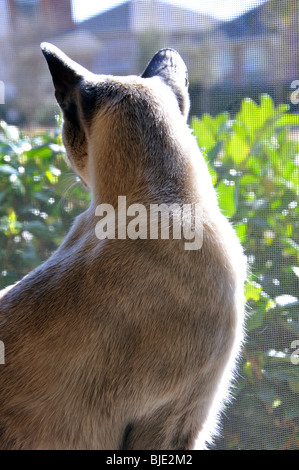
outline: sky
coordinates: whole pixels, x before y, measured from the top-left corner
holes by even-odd
[[[210,15],[218,19],[225,20],[232,19],[249,10],[265,2],[267,0],[167,0],[168,3],[176,4],[176,5]],[[75,21],[80,21],[124,2],[124,0],[72,0],[73,4],[73,12]]]

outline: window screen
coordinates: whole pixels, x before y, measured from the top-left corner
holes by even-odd
[[[247,306],[246,337],[232,391],[232,399],[222,415],[219,435],[211,449],[299,449],[299,210],[298,206],[299,180],[299,4],[297,0],[239,1],[234,0],[180,1],[140,0],[95,2],[87,0],[2,0],[0,14],[0,119],[0,286],[4,287],[19,279],[51,254],[62,240],[74,217],[85,209],[89,202],[89,195],[75,177],[66,162],[60,134],[61,120],[48,70],[39,48],[40,42],[47,41],[56,45],[73,59],[96,73],[120,75],[140,74],[157,49],[168,47],[178,50],[188,67],[191,103],[189,122],[210,168],[222,211],[231,221],[244,247],[249,265],[248,281],[245,288]]]

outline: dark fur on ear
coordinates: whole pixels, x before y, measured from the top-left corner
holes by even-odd
[[[80,89],[83,82],[90,76],[91,72],[78,64],[70,58],[54,45],[47,43],[41,43],[41,49],[46,59],[52,78],[55,90],[55,96],[59,105],[63,112],[64,121],[63,130],[63,140],[69,158],[76,171],[81,170],[86,166],[87,158],[87,151],[86,138],[80,117]],[[86,183],[82,175],[79,176],[86,185]]]
[[[84,77],[91,72],[89,71],[72,60],[57,47],[49,43],[43,42],[41,45],[41,49],[47,61],[50,72],[52,76],[53,82],[55,89],[55,96],[59,105],[64,109],[67,100],[66,99],[69,93],[79,82]]]
[[[171,87],[177,98],[181,112],[187,119],[189,111],[190,105],[188,90],[188,72],[185,64],[178,52],[172,49],[162,49],[156,53],[149,63],[141,76],[144,78],[148,78],[156,76],[160,77],[167,85]]]

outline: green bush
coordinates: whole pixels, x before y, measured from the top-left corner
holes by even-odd
[[[295,133],[299,122],[299,116],[290,114],[286,105],[275,107],[272,99],[267,95],[261,95],[260,105],[246,98],[242,103],[241,109],[233,121],[227,113],[220,114],[214,118],[205,114],[200,120],[193,118],[192,127],[209,165],[219,197],[220,207],[233,223],[245,249],[250,269],[249,277],[245,290],[248,315],[246,324],[247,338],[235,393],[236,399],[227,411],[221,438],[216,443],[217,449],[290,449],[299,448],[299,361],[295,354],[299,343],[292,343],[299,339],[299,209],[298,204],[299,182],[299,134]]]
[[[249,278],[245,288],[248,314],[246,324],[247,337],[241,360],[232,403],[226,411],[221,436],[215,443],[215,449],[299,449],[299,359],[295,353],[299,343],[299,301],[299,218],[298,197],[299,175],[299,136],[296,132],[299,116],[290,114],[286,105],[275,106],[270,96],[262,95],[259,104],[247,99],[243,101],[240,111],[233,120],[226,112],[215,116],[203,115],[201,119],[193,118],[191,125],[209,166],[218,195],[221,209],[231,221],[245,249],[250,269]],[[0,129],[0,288],[19,279],[51,254],[61,242],[75,216],[87,207],[90,195],[76,181],[65,159],[59,133],[41,133],[32,137],[25,136],[18,129],[2,123]]]
[[[65,159],[64,152],[59,134],[49,133],[40,133],[32,137],[26,136],[15,127],[6,125],[2,120],[0,127],[0,289],[18,280],[48,257],[58,247],[69,228],[75,216],[82,212],[89,200],[89,194],[83,190],[81,184],[77,184],[74,175]]]

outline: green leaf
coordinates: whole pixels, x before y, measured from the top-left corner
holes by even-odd
[[[50,183],[54,183],[56,179],[56,177],[54,176],[50,170],[46,170],[45,173],[45,174],[47,178],[50,182]]]
[[[247,229],[246,228],[246,224],[242,223],[239,223],[234,225],[234,228],[242,244],[243,243],[244,243],[246,236]]]
[[[299,244],[293,240],[289,238],[281,238],[281,242],[292,249],[294,252],[295,253],[299,253]]]
[[[276,115],[277,111],[275,108],[274,102],[272,98],[267,94],[263,94],[260,98],[260,105],[261,115],[260,113],[263,122]]]
[[[251,99],[249,98],[245,98],[242,102],[240,111],[237,115],[237,120],[239,120],[243,122],[248,129],[251,129],[258,126],[259,125],[258,121],[259,115],[259,108],[257,104]]]
[[[275,128],[286,127],[294,127],[299,126],[299,115],[291,114],[284,114],[278,118],[273,124],[274,129]]]
[[[260,293],[262,289],[262,286],[259,284],[255,282],[246,282],[245,285],[245,295],[246,301],[251,300],[258,301],[260,298]]]
[[[218,198],[219,206],[222,212],[226,217],[230,218],[234,215],[236,211],[235,196],[234,194],[235,188],[234,182],[230,182],[227,185],[224,181],[220,181],[216,188],[218,196]]]
[[[196,137],[199,147],[207,152],[214,146],[216,142],[215,138],[213,134],[213,129],[209,128],[204,122],[198,119],[194,118],[193,118],[191,126],[194,131],[194,134]]]
[[[16,212],[12,209],[10,209],[9,212],[8,216],[7,221],[8,222],[6,230],[4,232],[7,236],[11,236],[15,235],[19,233],[22,227],[22,225],[19,221],[18,223]]]
[[[243,162],[248,156],[250,152],[250,147],[244,138],[243,139],[240,135],[234,134],[229,141],[226,150],[233,160],[237,165]]]

